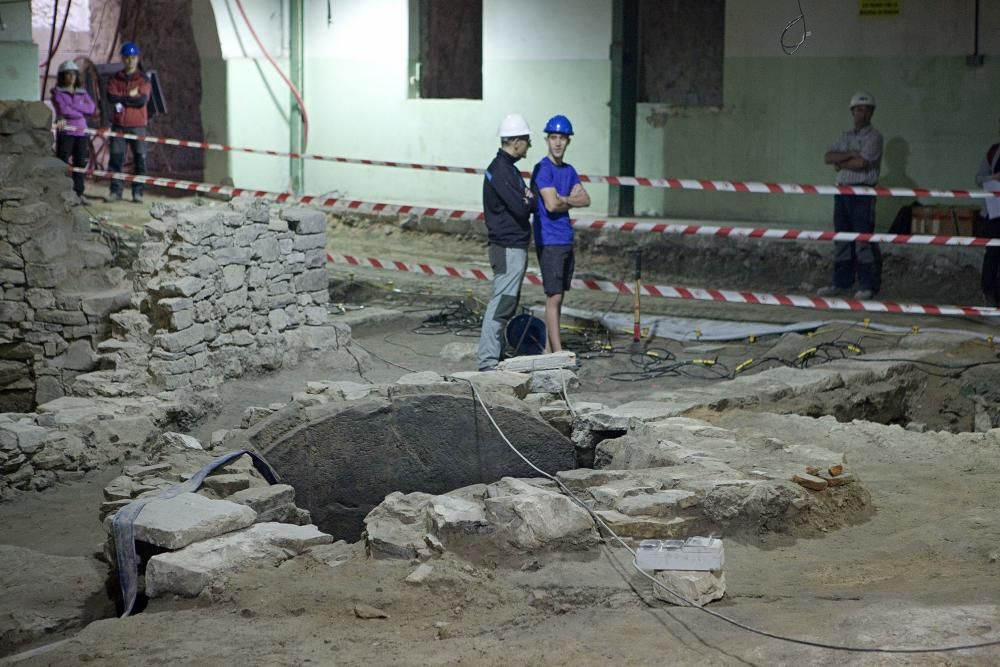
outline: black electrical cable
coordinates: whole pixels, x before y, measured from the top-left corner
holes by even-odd
[[[467,382],[472,392],[474,401],[478,401],[489,419],[508,447],[538,473],[552,481],[572,500],[592,517],[599,527],[604,530],[633,555],[632,565],[641,575],[688,606],[750,633],[789,643],[836,651],[862,653],[895,654],[921,654],[951,652],[996,646],[1000,646],[1000,639],[985,642],[939,647],[903,648],[882,648],[832,644],[784,635],[756,628],[703,606],[698,605],[639,568],[635,559],[636,553],[622,538],[618,536],[596,512],[570,490],[558,477],[545,472],[530,461],[512,444],[495,420],[476,388],[474,383],[465,378],[448,378]]]
[[[424,319],[420,325],[411,331],[419,335],[436,335],[449,334],[460,336],[479,335],[482,319],[482,315],[468,306],[464,301],[453,301],[437,313]]]
[[[389,365],[414,373],[420,372],[389,360],[370,350],[354,339],[351,344],[356,345],[370,355]],[[359,372],[364,378],[364,375],[360,373],[360,363],[359,365]]]
[[[801,0],[797,0],[799,15],[788,22],[779,37],[779,42],[782,49],[786,55],[792,55],[798,51],[804,44],[807,38],[811,36],[811,32],[808,31],[806,27],[805,15],[802,9]],[[801,23],[802,35],[798,42],[794,43],[786,43],[785,37],[789,30],[799,23]]]
[[[390,337],[394,334],[391,332],[382,337],[383,342],[398,347],[405,349],[419,356],[431,358],[439,358],[438,355],[434,355],[421,352],[405,344],[390,340]]]

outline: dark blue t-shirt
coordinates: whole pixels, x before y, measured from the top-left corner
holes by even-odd
[[[546,155],[535,167],[532,177],[532,189],[536,194],[537,201],[534,219],[534,236],[536,246],[549,245],[568,245],[573,243],[574,232],[570,222],[569,212],[550,213],[546,210],[543,199],[539,194],[541,189],[552,186],[561,197],[567,197],[575,185],[581,182],[575,168],[567,162],[557,166]]]

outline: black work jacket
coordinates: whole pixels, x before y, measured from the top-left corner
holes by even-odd
[[[528,248],[531,237],[531,229],[530,216],[534,202],[525,198],[526,185],[515,164],[514,158],[501,149],[486,170],[483,183],[483,204],[489,242],[503,247],[518,248]]]

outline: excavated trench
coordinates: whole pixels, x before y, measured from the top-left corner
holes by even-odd
[[[861,386],[844,386],[812,395],[801,395],[772,401],[764,400],[754,407],[755,411],[818,417],[829,415],[841,422],[860,420],[889,425],[897,425],[916,431],[946,431],[954,433],[981,431],[1000,425],[1000,366],[982,366],[970,370],[958,377],[943,377],[925,372],[913,367],[886,379]]]

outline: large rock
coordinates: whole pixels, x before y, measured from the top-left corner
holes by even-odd
[[[492,533],[493,527],[487,518],[484,506],[481,501],[450,495],[441,495],[433,498],[426,508],[426,521],[428,529],[448,548],[454,548],[470,540],[475,541],[479,536]]]
[[[699,502],[696,494],[688,491],[680,490],[667,490],[653,493],[632,495],[624,498],[616,504],[616,509],[623,514],[630,516],[650,516],[664,518],[670,518],[675,516],[683,510],[696,506]]]
[[[250,488],[239,491],[227,497],[229,501],[248,506],[255,511],[259,522],[271,521],[283,513],[287,512],[287,508],[294,503],[295,492],[293,487],[283,484],[272,485]]]
[[[712,601],[720,599],[724,596],[726,584],[724,572],[697,571],[657,571],[652,575],[665,586],[667,590],[660,586],[652,585],[654,597],[671,604],[687,606],[687,602],[671,594],[668,590],[676,593],[695,605],[700,607]]]
[[[561,394],[566,390],[578,388],[580,384],[578,377],[574,372],[568,369],[563,368],[561,369],[555,369],[536,371],[530,373],[530,393],[542,393]]]
[[[155,499],[146,504],[134,522],[135,539],[175,551],[194,542],[214,537],[246,527],[254,523],[257,514],[251,509],[243,505],[223,500],[212,500],[194,493],[185,493],[169,499]]]
[[[426,507],[434,497],[428,494],[417,492],[406,494],[394,492],[389,495],[364,518],[366,544],[371,555],[376,558],[395,558],[410,559],[417,556],[417,550],[424,547],[424,537],[427,533],[426,520]]]
[[[531,374],[506,371],[491,371],[487,372],[469,371],[451,373],[451,377],[471,382],[479,390],[485,390],[505,392],[519,399],[523,399],[529,392],[531,381]]]
[[[594,466],[597,468],[622,470],[651,468],[677,465],[679,461],[677,454],[678,447],[672,443],[649,437],[643,437],[630,433],[620,437],[601,441],[595,448]]]
[[[526,483],[508,479],[504,480],[510,490],[509,494],[488,497],[485,501],[487,519],[495,525],[495,536],[498,543],[529,551],[544,548],[590,546],[597,538],[593,520],[588,513],[567,496]]]
[[[320,531],[313,525],[299,526],[277,523],[259,523],[250,528],[193,544],[179,551],[153,556],[146,566],[146,593],[150,598],[169,593],[195,597],[209,584],[215,583],[240,570],[255,564],[277,564],[314,546],[333,542],[332,537]]]

